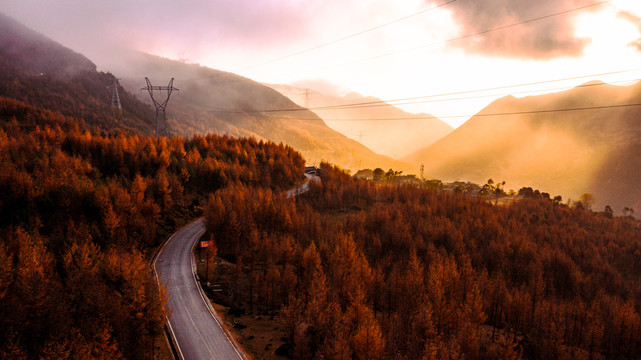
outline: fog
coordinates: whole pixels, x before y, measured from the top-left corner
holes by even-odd
[[[101,69],[122,78],[122,85],[146,98],[139,90],[147,75],[154,85],[166,85],[172,76],[181,91],[172,98],[171,106],[185,116],[198,106],[204,119],[211,117],[212,108],[237,109],[287,108],[292,105],[248,98],[247,84],[232,91],[224,84],[239,81],[229,74],[205,70],[195,63],[229,71],[276,58],[423,10],[438,2],[422,0],[397,5],[379,0],[320,0],[298,1],[274,0],[195,0],[181,3],[166,1],[107,2],[22,0],[0,2],[0,11],[69,48],[85,55]],[[406,23],[401,21],[367,36],[317,54],[279,64],[284,74],[315,66],[323,66],[404,49],[467,34],[484,33],[464,41],[444,41],[440,49],[421,47],[415,52],[399,52],[397,56],[355,63],[351,66],[276,79],[338,97],[352,90],[384,99],[427,98],[426,94],[464,93],[468,90],[546,81],[600,73],[614,73],[637,67],[641,45],[641,11],[628,3],[628,8],[596,6],[534,21],[500,31],[487,31],[591,4],[583,0],[503,0],[459,1]],[[625,154],[618,128],[599,125],[612,123],[614,110],[584,113],[565,113],[560,117],[474,118],[461,129],[421,154],[409,156],[416,168],[424,163],[426,175],[445,180],[508,181],[508,187],[530,186],[572,197],[591,189],[595,178],[611,179],[598,172],[614,153]],[[371,142],[373,150],[400,157],[428,142],[416,123],[407,123],[413,139],[392,132],[400,123],[348,123],[349,118],[375,117],[371,114],[326,113],[339,120],[333,125],[352,138]],[[515,111],[542,109],[553,105],[559,108],[641,101],[607,92],[579,91],[581,99],[566,102],[542,101],[514,107]],[[455,101],[417,104],[425,112],[444,119],[451,115],[472,115],[485,105],[485,98],[466,99],[484,103],[470,111],[463,96]],[[130,49],[171,57],[191,65],[144,59],[145,55]],[[601,16],[595,22],[586,21],[587,34],[576,36],[578,17]],[[387,114],[388,118],[406,118],[406,114]],[[192,120],[193,131],[203,129]],[[626,72],[624,82],[636,76]],[[388,140],[394,144],[373,145]],[[610,46],[594,47],[597,42]]]
[[[0,11],[45,34],[49,37],[87,55],[100,66],[104,66],[104,59],[113,56],[113,52],[125,48],[199,62],[205,58],[225,57],[241,48],[247,56],[260,53],[266,49],[282,49],[283,44],[295,43],[303,39],[307,42],[314,39],[314,34],[326,15],[339,9],[340,1],[309,0],[304,2],[272,0],[191,0],[186,2],[166,1],[128,1],[122,0],[106,1],[60,0],[54,1],[23,0],[4,2],[0,7]]]
[[[527,97],[520,99],[509,96],[496,101],[451,134],[428,148],[404,159],[415,164],[425,164],[425,176],[448,181],[461,180],[484,184],[490,177],[495,181],[507,181],[506,189],[518,190],[524,186],[533,188],[576,201],[581,194],[588,192],[595,195],[595,205],[601,209],[608,204],[619,210],[624,206],[637,206],[641,200],[641,194],[633,184],[638,184],[638,124],[641,109],[636,107],[594,109],[582,111],[527,113],[532,110],[558,109],[594,107],[605,104],[621,104],[638,103],[641,85],[615,86],[594,82],[594,86],[577,88],[555,94]],[[523,113],[518,115],[499,115],[506,113]]]
[[[421,157],[413,158],[414,162],[421,161],[425,166],[426,176],[448,181],[461,180],[483,184],[490,178],[496,181],[507,181],[506,188],[517,190],[522,187],[532,187],[558,195],[576,200],[581,193],[588,192],[593,176],[602,165],[607,153],[603,145],[597,145],[558,128],[547,124],[538,126],[526,117],[518,116],[511,117],[475,119],[459,130],[449,139],[437,144]]]

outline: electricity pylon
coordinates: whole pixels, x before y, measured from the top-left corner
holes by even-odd
[[[173,90],[179,91],[179,89],[173,87],[174,78],[172,78],[167,86],[152,86],[149,79],[146,76],[145,79],[148,86],[140,89],[148,91],[156,109],[156,137],[163,136],[167,137],[168,135],[167,127],[166,108],[168,102],[171,94]],[[161,103],[154,98],[153,91],[167,91],[167,96],[165,100]],[[159,120],[161,120],[163,125],[162,134],[160,133],[159,124]]]
[[[114,75],[114,82],[112,87],[111,85],[112,95],[112,100],[111,105],[112,109],[117,110],[121,113],[122,109],[121,103],[119,98],[118,87],[118,80]]]
[[[305,98],[305,108],[309,108],[310,103],[309,102],[310,97],[311,93],[309,89],[305,89],[305,94],[304,92]]]

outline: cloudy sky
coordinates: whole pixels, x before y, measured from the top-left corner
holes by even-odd
[[[328,93],[342,94],[353,91],[387,100],[407,99],[396,102],[407,111],[432,113],[456,127],[495,98],[509,94],[524,96],[530,91],[551,92],[597,79],[610,83],[625,84],[641,78],[641,0],[411,0],[396,1],[384,0],[114,0],[97,2],[84,0],[1,0],[0,11],[70,48],[85,54],[103,70],[115,48],[125,47],[237,73],[262,82],[297,85]],[[499,88],[491,91],[471,92],[471,90]],[[566,81],[549,81],[574,78]]]

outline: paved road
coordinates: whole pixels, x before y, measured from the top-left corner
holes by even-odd
[[[304,183],[300,186],[296,188],[287,191],[286,195],[288,198],[294,196],[307,192],[310,188],[310,182],[313,181],[320,181],[320,177],[316,175],[306,173],[305,175],[307,178],[306,182]]]
[[[174,334],[178,347],[179,356],[186,360],[199,359],[245,359],[244,355],[241,350],[237,349],[221,327],[221,321],[204,296],[194,277],[195,264],[192,260],[192,250],[196,242],[205,231],[203,219],[199,219],[181,229],[170,238],[159,254],[154,264],[154,268],[160,279],[166,287],[169,298],[167,306],[170,331]]]
[[[242,352],[223,330],[220,319],[211,306],[195,278],[195,263],[192,256],[194,246],[205,231],[204,219],[199,219],[184,227],[174,234],[160,251],[153,266],[162,283],[166,286],[169,299],[167,304],[168,316],[168,326],[176,341],[179,355],[183,359],[187,360],[198,359],[246,359]],[[321,181],[316,175],[304,174],[308,179],[305,183],[294,189],[287,191],[287,197],[294,196],[308,191],[310,181]]]

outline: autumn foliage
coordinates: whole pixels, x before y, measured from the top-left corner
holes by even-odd
[[[206,209],[207,228],[217,243],[219,254],[236,265],[235,281],[229,284],[233,305],[239,311],[277,315],[288,330],[291,357],[297,359],[630,359],[641,356],[641,250],[641,230],[634,218],[610,218],[545,199],[524,198],[507,205],[496,206],[486,200],[412,186],[382,185],[356,180],[325,163],[321,183],[313,183],[310,192],[291,199],[269,190],[238,186],[218,190],[209,199]]]
[[[233,310],[272,315],[285,325],[292,359],[637,359],[641,354],[641,229],[632,217],[613,218],[545,199],[525,198],[499,207],[486,200],[406,185],[380,185],[354,179],[324,163],[321,183],[312,183],[310,192],[289,199],[282,192],[299,182],[304,162],[292,148],[250,139],[210,136],[158,140],[122,131],[103,132],[60,114],[0,96],[0,358],[32,359],[103,358],[148,358],[165,322],[164,290],[158,288],[147,263],[154,249],[185,220],[198,216],[203,205],[209,234],[214,238],[220,256],[232,263],[235,272],[226,287]]]
[[[250,139],[239,140],[227,137],[199,136],[189,139],[175,138],[159,140],[122,131],[105,133],[86,126],[84,122],[14,100],[0,97],[0,359],[142,359],[151,356],[154,342],[159,340],[165,320],[165,289],[159,289],[148,264],[155,248],[184,221],[196,217],[209,192],[235,184],[281,189],[289,188],[301,176],[304,164],[301,156],[288,147]]]

